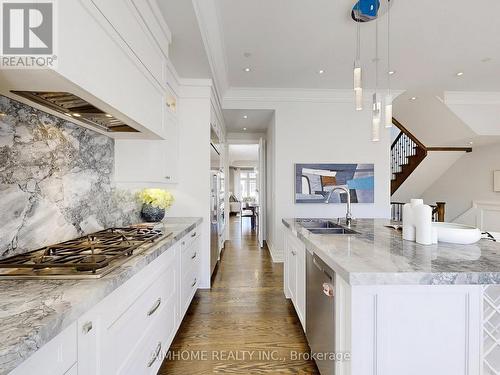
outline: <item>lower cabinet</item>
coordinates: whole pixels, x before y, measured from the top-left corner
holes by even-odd
[[[290,230],[285,229],[285,236],[284,240],[285,248],[285,263],[284,282],[285,296],[291,299],[304,330],[305,332],[305,322],[306,318],[305,314],[306,284],[306,251],[305,247],[293,234]]]
[[[71,326],[57,336],[11,373],[15,375],[29,375],[33,374],[52,375],[101,375],[120,374],[127,375],[156,374],[164,358],[197,289],[199,276],[200,243],[199,228],[196,228],[145,268],[114,291],[81,317]]]

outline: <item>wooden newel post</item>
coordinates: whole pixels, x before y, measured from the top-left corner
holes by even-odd
[[[437,221],[440,222],[444,222],[445,220],[445,202],[436,202],[437,212]]]

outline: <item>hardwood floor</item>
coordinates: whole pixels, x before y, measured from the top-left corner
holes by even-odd
[[[215,374],[318,374],[315,364],[302,356],[310,351],[304,334],[291,302],[283,296],[283,265],[273,263],[267,249],[259,249],[256,233],[250,230],[250,219],[245,218],[241,235],[239,218],[231,217],[231,240],[227,242],[211,290],[198,291],[187,313],[168,354],[159,372],[160,375],[174,374],[178,375]]]

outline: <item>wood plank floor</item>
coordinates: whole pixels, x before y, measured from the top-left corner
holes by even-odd
[[[197,292],[165,360],[159,372],[160,375],[173,374],[177,375],[218,374],[319,374],[313,362],[298,357],[298,353],[308,353],[309,349],[299,321],[292,305],[283,295],[283,265],[273,263],[267,249],[259,249],[256,232],[250,230],[249,219],[245,218],[243,229],[240,233],[239,217],[231,217],[231,240],[227,241],[221,262],[214,278],[212,289]]]

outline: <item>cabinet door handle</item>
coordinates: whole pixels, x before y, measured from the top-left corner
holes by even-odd
[[[161,342],[159,342],[156,348],[152,357],[148,363],[147,362],[147,366],[148,368],[152,366],[158,358],[160,354],[162,345],[161,346]]]
[[[193,238],[195,237],[197,233],[195,232],[194,231],[191,235],[192,239]]]
[[[161,298],[158,298],[154,305],[153,305],[149,311],[148,310],[147,316],[150,316],[154,314],[160,306],[161,304]]]
[[[165,176],[165,179],[170,180],[171,178],[171,176]]]
[[[195,286],[197,282],[197,278],[195,278],[191,286],[192,287],[194,287]]]
[[[90,321],[88,322],[87,322],[82,326],[82,330],[84,334],[87,334],[92,330],[93,326],[92,322]]]
[[[292,249],[291,254],[294,256],[297,254],[295,250],[294,252]]]
[[[182,241],[181,245],[182,244],[183,247],[185,245],[185,241]]]
[[[191,257],[191,259],[195,259],[197,255],[196,251]]]

